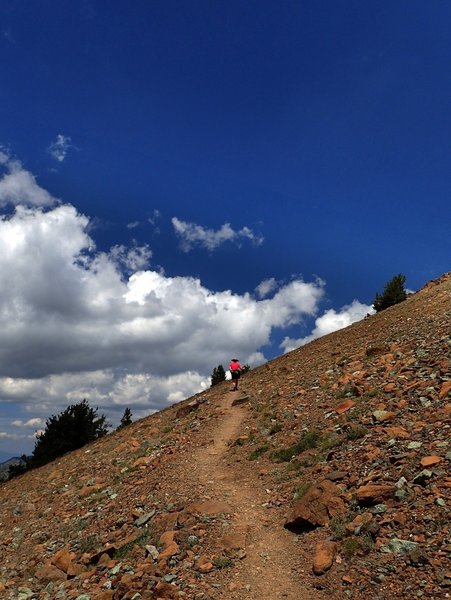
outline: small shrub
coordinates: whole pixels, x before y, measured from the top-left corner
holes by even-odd
[[[332,535],[332,539],[339,540],[343,539],[346,535],[346,528],[345,530],[346,523],[345,519],[341,516],[337,515],[332,518],[330,522],[330,528]]]
[[[320,445],[321,436],[320,432],[316,430],[312,430],[303,434],[300,440],[294,445],[290,447],[281,449],[273,453],[273,458],[282,462],[289,462],[294,457],[308,449],[316,448]]]
[[[126,544],[116,551],[114,555],[114,558],[119,560],[124,558],[128,556],[135,546],[143,547],[147,544],[149,540],[150,532],[147,531],[143,533],[135,540]]]
[[[374,550],[375,545],[372,536],[369,534],[365,534],[361,539],[361,547],[362,551],[366,554]]]
[[[347,430],[346,434],[349,440],[356,440],[361,438],[368,434],[368,430],[365,426],[359,425],[355,425],[357,426],[352,427]]]
[[[320,446],[321,450],[326,451],[339,446],[343,443],[343,436],[341,436],[336,433],[329,433],[323,437],[320,442]]]
[[[350,537],[343,541],[342,546],[344,554],[348,557],[354,556],[360,549],[361,551],[361,544],[360,540],[354,537]]]
[[[88,553],[92,552],[98,548],[99,543],[99,538],[98,534],[90,534],[80,539],[79,546],[79,550],[81,554]]]
[[[271,436],[280,431],[283,429],[282,425],[279,423],[274,423],[269,430],[269,435]]]
[[[296,488],[293,496],[293,500],[296,501],[303,497],[311,487],[313,483],[309,482],[305,482]]]
[[[351,557],[358,553],[363,554],[367,554],[374,549],[374,542],[370,534],[366,534],[358,538],[354,536],[348,538],[342,542],[343,552],[347,557]]]
[[[260,458],[269,448],[269,444],[266,444],[262,446],[251,452],[249,456],[249,460],[256,460]]]
[[[273,458],[281,462],[288,462],[292,460],[296,454],[294,447],[291,447],[287,448],[283,448],[274,452],[272,455]]]
[[[212,562],[218,569],[229,568],[233,565],[233,561],[229,558],[221,555],[216,557],[215,557]]]

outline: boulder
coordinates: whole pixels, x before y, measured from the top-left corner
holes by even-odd
[[[342,492],[335,484],[328,480],[324,480],[310,487],[306,493],[297,501],[293,507],[290,517],[284,526],[288,529],[295,532],[300,532],[309,530],[318,526],[328,526],[332,517],[344,514],[347,510],[345,502],[342,497]]]
[[[337,544],[332,541],[321,541],[316,544],[315,551],[313,566],[313,572],[317,575],[323,574],[330,569],[332,565],[337,552]]]
[[[395,489],[394,485],[390,483],[383,483],[379,484],[371,483],[366,485],[360,486],[356,491],[356,497],[358,502],[363,503],[371,504],[375,503],[379,503],[383,500],[391,496],[393,496]]]

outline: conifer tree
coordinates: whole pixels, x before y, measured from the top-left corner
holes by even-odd
[[[375,299],[373,303],[374,309],[378,312],[405,300],[407,296],[404,286],[406,278],[403,274],[398,274],[389,281],[385,286],[383,294],[376,293]]]
[[[27,466],[31,468],[43,465],[69,452],[79,448],[90,442],[106,435],[109,426],[104,415],[98,415],[97,410],[90,407],[86,399],[77,404],[71,405],[58,415],[52,415],[46,422],[45,430],[37,436],[34,450]]]
[[[226,377],[223,365],[219,364],[221,365],[219,365],[213,369],[213,372],[211,378],[211,387],[221,382],[226,380]]]
[[[124,413],[122,417],[119,426],[116,428],[119,430],[123,428],[132,423],[132,418],[131,420],[132,414],[131,409],[127,407],[126,409],[125,407]]]

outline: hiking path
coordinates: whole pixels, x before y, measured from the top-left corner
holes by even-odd
[[[190,478],[202,492],[204,498],[225,503],[231,508],[233,519],[230,536],[241,542],[244,547],[243,559],[236,561],[224,589],[219,589],[216,598],[233,598],[237,600],[265,600],[281,598],[291,600],[325,598],[324,594],[303,582],[303,572],[310,567],[311,559],[307,562],[297,537],[283,528],[283,522],[268,509],[268,494],[258,476],[258,467],[253,463],[244,464],[231,453],[231,444],[243,433],[242,429],[248,410],[246,401],[233,407],[233,400],[243,398],[239,391],[226,393],[217,408],[220,414],[206,444],[195,449],[192,454]]]

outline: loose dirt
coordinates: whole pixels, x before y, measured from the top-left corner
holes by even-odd
[[[217,598],[232,598],[239,600],[283,598],[289,600],[311,599],[323,597],[322,593],[302,583],[302,552],[296,537],[283,528],[282,523],[275,527],[273,516],[269,517],[266,505],[268,498],[253,464],[244,465],[231,455],[230,443],[237,438],[247,414],[246,404],[232,406],[232,401],[238,397],[236,393],[228,392],[218,407],[221,416],[216,422],[216,429],[208,433],[212,436],[208,444],[195,450],[192,456],[190,478],[206,499],[224,502],[230,506],[234,516],[232,534],[245,539],[245,557],[237,562],[232,570],[230,580],[225,585],[225,589],[218,589]]]

